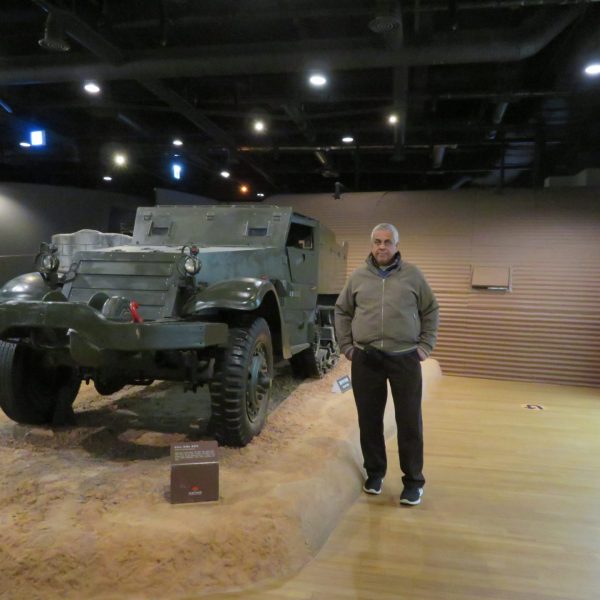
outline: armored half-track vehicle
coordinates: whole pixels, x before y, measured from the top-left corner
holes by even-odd
[[[319,376],[334,365],[339,355],[332,319],[333,304],[345,277],[346,248],[336,243],[333,233],[313,219],[294,213],[291,209],[267,205],[219,206],[162,206],[138,208],[132,239],[115,247],[114,234],[98,234],[90,243],[89,232],[53,236],[54,243],[43,243],[35,262],[37,271],[14,278],[0,289],[0,406],[11,419],[21,423],[40,424],[61,421],[71,409],[82,381],[93,382],[99,394],[111,394],[128,384],[148,384],[155,380],[181,381],[192,392],[205,383],[209,386],[212,410],[211,425],[217,439],[225,445],[244,446],[264,427],[271,395],[274,361],[288,358],[297,377]]]

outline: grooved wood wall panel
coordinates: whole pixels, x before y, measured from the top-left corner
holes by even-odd
[[[272,196],[269,203],[293,207],[297,211],[320,220],[333,230],[339,241],[349,241],[348,274],[362,263],[369,251],[369,235],[373,226],[381,222],[392,222],[398,227],[403,258],[419,266],[426,275],[441,304],[441,323],[438,344],[434,353],[446,374],[591,386],[600,387],[600,190],[588,189],[535,190],[508,190],[501,195],[491,191],[351,193],[336,200],[329,194]],[[475,290],[470,287],[472,265],[511,266],[512,288],[510,292]]]

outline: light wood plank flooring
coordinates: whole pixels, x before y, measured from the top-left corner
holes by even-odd
[[[399,508],[400,476],[393,439],[388,445],[390,467],[381,497],[361,495],[315,559],[295,576],[237,594],[213,596],[217,598],[274,599],[480,600],[487,599],[534,600],[595,600],[600,598],[600,390],[594,389],[450,377],[443,377],[424,404],[426,441],[426,475],[428,482],[421,506]],[[541,404],[543,411],[523,409],[523,404]]]

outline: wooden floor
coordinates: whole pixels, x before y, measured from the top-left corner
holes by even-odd
[[[400,476],[393,440],[388,446],[390,466],[381,497],[362,496],[346,515],[316,558],[294,577],[238,594],[219,595],[212,598],[277,599],[477,600],[488,599],[533,600],[597,600],[600,596],[600,390],[593,389],[460,378],[445,376],[424,404],[426,441],[426,491],[420,507],[399,507]],[[545,410],[523,409],[524,404],[541,404]]]

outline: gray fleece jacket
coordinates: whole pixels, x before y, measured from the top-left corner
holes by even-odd
[[[415,266],[400,259],[392,272],[385,276],[376,268],[370,254],[364,266],[359,268],[352,273],[337,300],[335,307],[335,319],[336,333],[341,350],[345,355],[353,346],[364,347],[367,343],[385,352],[407,352],[419,348],[428,356],[433,349],[436,341],[439,318],[439,305],[422,272]]]

